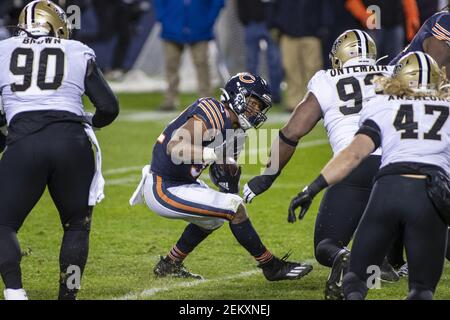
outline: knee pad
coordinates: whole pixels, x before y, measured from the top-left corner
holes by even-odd
[[[412,289],[411,289],[408,295],[407,300],[432,300],[434,294],[432,290],[426,290],[414,288]]]
[[[218,229],[223,225],[225,221],[221,219],[211,219],[207,221],[202,221],[201,223],[191,222],[193,223],[203,230],[208,233],[212,233],[214,231]]]
[[[368,290],[366,283],[359,278],[356,274],[352,272],[348,272],[343,279],[343,286],[344,296],[346,300],[364,300],[367,294]]]
[[[63,226],[64,231],[85,231],[89,232],[91,227],[92,216],[87,216],[83,218],[80,218],[72,219],[64,223]]]
[[[86,211],[84,215],[82,214],[76,217],[72,217],[63,221],[63,224],[62,224],[64,231],[90,231],[91,224],[92,220],[93,207],[88,207],[87,213]]]
[[[316,260],[323,266],[332,267],[334,259],[339,251],[343,248],[339,246],[338,242],[333,239],[328,238],[320,241],[316,246],[314,251]]]

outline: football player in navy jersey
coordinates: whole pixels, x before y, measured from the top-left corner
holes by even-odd
[[[427,19],[413,39],[411,43],[388,64],[394,65],[405,55],[410,52],[417,51],[421,51],[427,53],[432,56],[439,66],[445,66],[448,79],[450,75],[450,13],[447,8],[436,13],[428,19]]]
[[[183,260],[210,234],[227,222],[235,238],[255,259],[267,280],[272,281],[301,278],[313,269],[309,264],[289,262],[286,257],[280,259],[276,257],[265,247],[250,221],[243,203],[243,199],[238,195],[240,170],[235,162],[234,143],[237,131],[259,128],[267,119],[266,113],[271,106],[271,93],[266,81],[259,76],[248,73],[239,73],[231,78],[226,84],[220,102],[213,98],[199,98],[165,128],[154,145],[151,166],[144,167],[142,180],[130,201],[131,206],[142,201],[153,211],[166,218],[186,220],[188,224],[180,238],[165,257],[161,257],[154,269],[155,275],[159,277],[171,276],[203,279],[200,275],[192,274],[183,266]],[[207,165],[211,165],[210,174],[221,192],[210,188],[198,178]]]

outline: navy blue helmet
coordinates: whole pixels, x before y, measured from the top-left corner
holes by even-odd
[[[267,119],[266,112],[272,107],[271,93],[270,89],[266,81],[262,77],[246,72],[242,73],[239,73],[229,79],[222,91],[221,99],[222,103],[228,103],[232,110],[238,116],[241,128],[244,130],[251,128],[259,128]],[[262,107],[259,111],[251,110],[248,105],[249,97],[255,97],[262,103]]]

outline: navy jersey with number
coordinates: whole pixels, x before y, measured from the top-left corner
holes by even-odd
[[[403,56],[410,52],[417,51],[423,51],[423,43],[426,38],[433,36],[437,39],[446,42],[450,45],[450,12],[444,11],[435,14],[428,19],[427,19],[413,39],[411,43],[388,64],[392,65],[396,64]]]
[[[206,146],[214,142],[214,140],[221,141],[225,141],[226,137],[226,131],[232,129],[232,124],[228,112],[220,102],[213,98],[201,98],[196,101],[184,111],[166,127],[157,140],[153,148],[151,167],[152,172],[169,180],[180,181],[189,183],[196,181],[206,166],[205,164],[192,164],[176,163],[172,157],[167,154],[167,145],[173,134],[191,118],[197,119],[209,130],[215,134],[209,139],[202,139],[202,145]]]

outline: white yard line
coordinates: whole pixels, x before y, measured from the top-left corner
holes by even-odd
[[[139,293],[130,293],[124,296],[114,299],[117,300],[133,300],[151,297],[158,293],[163,292],[170,291],[176,289],[185,288],[189,288],[197,286],[202,284],[216,282],[221,282],[233,280],[248,277],[260,273],[260,271],[256,270],[250,270],[252,271],[247,271],[236,275],[223,277],[214,279],[199,280],[195,281],[186,282],[178,283],[171,285],[146,289]]]
[[[117,168],[113,169],[105,170],[103,172],[104,175],[112,175],[126,173],[132,172],[141,171],[144,166],[144,165],[140,166],[134,166]]]

